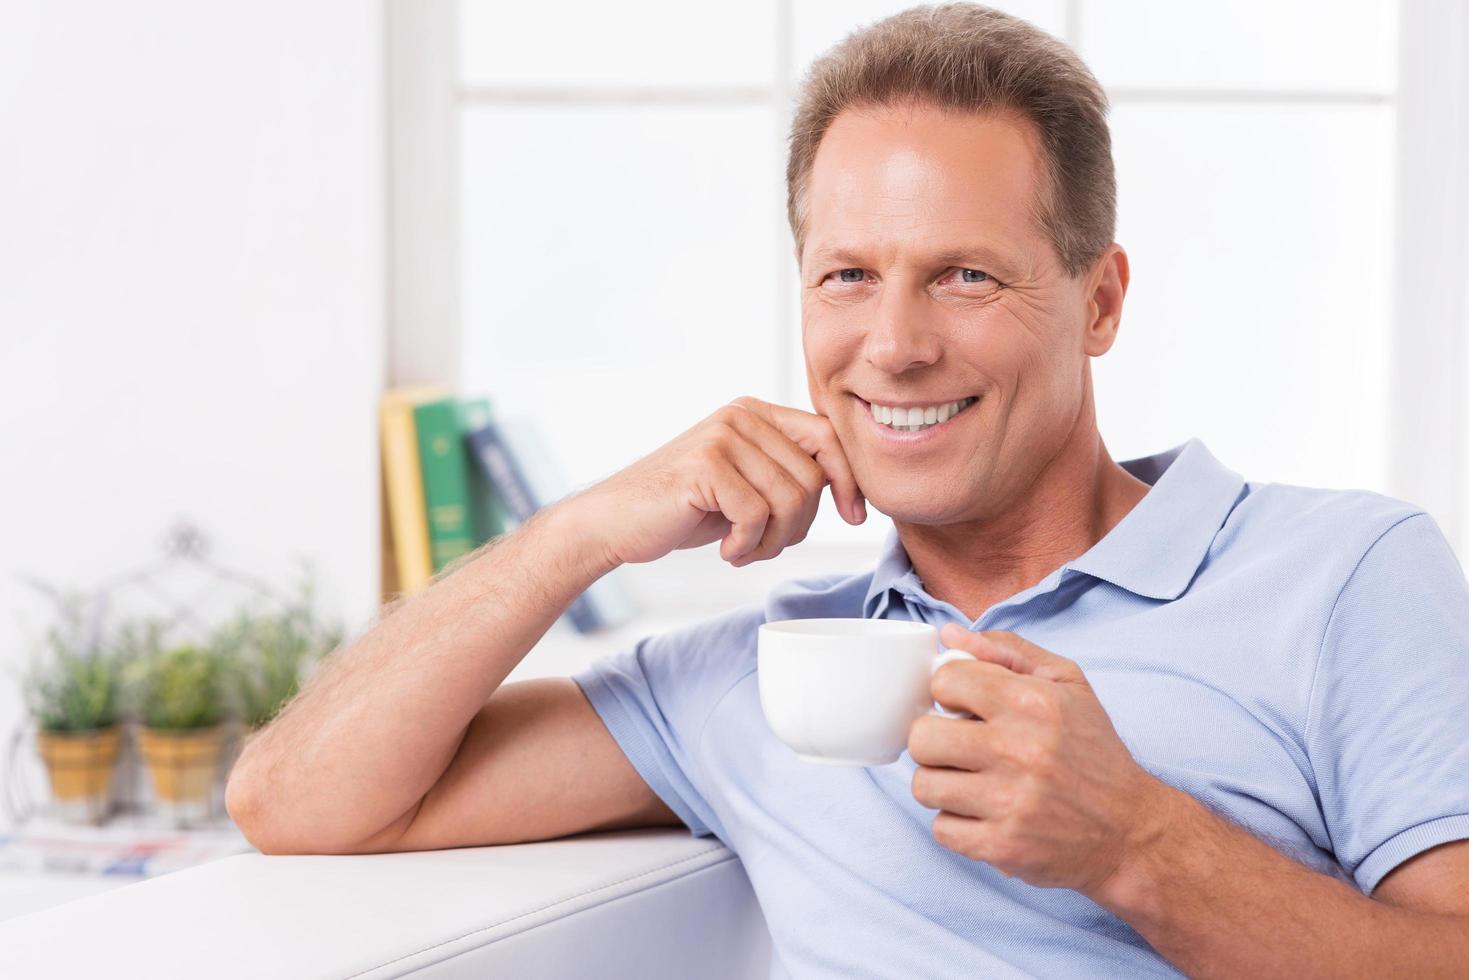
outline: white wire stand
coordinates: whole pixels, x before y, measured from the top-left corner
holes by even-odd
[[[58,842],[57,860],[94,871],[115,857],[119,846],[129,841],[160,841],[160,835],[185,831],[228,848],[231,840],[245,841],[229,819],[224,803],[224,784],[243,743],[244,724],[230,717],[221,722],[224,732],[207,798],[183,805],[156,798],[139,749],[138,719],[124,719],[122,747],[114,772],[113,790],[100,815],[63,812],[51,799],[47,773],[39,755],[35,725],[28,717],[18,724],[6,741],[0,800],[18,835],[39,835]],[[107,637],[112,616],[146,618],[160,625],[165,643],[202,642],[231,614],[264,606],[283,612],[300,606],[259,578],[211,559],[206,536],[193,523],[178,521],[165,533],[162,558],[115,576],[82,595],[88,606],[89,642],[95,651]],[[33,577],[24,580],[61,607],[68,594]],[[305,603],[311,603],[312,578],[310,564],[303,561]],[[5,837],[0,834],[0,868],[4,868]]]

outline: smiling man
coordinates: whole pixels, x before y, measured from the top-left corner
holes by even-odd
[[[626,469],[553,505],[460,563],[338,654],[239,758],[228,789],[228,809],[253,842],[270,853],[360,853],[547,839],[591,829],[674,824],[721,839],[742,856],[775,940],[777,976],[1462,976],[1469,954],[1469,586],[1435,522],[1417,507],[1374,494],[1245,481],[1196,441],[1123,464],[1111,460],[1097,429],[1089,361],[1108,352],[1118,332],[1130,269],[1114,234],[1115,189],[1102,89],[1071,50],[1028,24],[980,6],[918,8],[855,33],[811,68],[793,126],[788,179],[812,413],[741,397]],[[759,708],[755,648],[761,622],[806,617],[904,618],[937,625],[943,643],[975,654],[934,673],[934,697],[975,717],[920,717],[898,762],[865,768],[809,766],[773,736]],[[611,568],[718,541],[720,558],[744,566],[803,541],[827,485],[847,521],[864,521],[868,501],[895,524],[873,569],[783,583],[763,603],[641,641],[570,678],[501,683],[574,597]]]

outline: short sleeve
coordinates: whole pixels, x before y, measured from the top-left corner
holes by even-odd
[[[755,669],[753,640],[762,617],[759,608],[747,608],[687,626],[641,638],[629,649],[601,659],[572,675],[626,757],[650,788],[697,837],[715,835],[728,842],[728,837],[712,803],[708,779],[699,762],[698,744],[710,712],[726,692]]]
[[[1344,584],[1327,623],[1311,694],[1304,736],[1334,853],[1365,895],[1402,862],[1441,843],[1469,838],[1469,585],[1447,541],[1430,515],[1420,512],[1396,522],[1371,545]]]

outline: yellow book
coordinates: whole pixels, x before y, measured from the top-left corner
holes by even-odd
[[[391,551],[396,571],[396,589],[406,596],[416,593],[429,584],[433,575],[429,531],[413,408],[419,403],[448,397],[452,392],[444,385],[424,384],[391,389],[382,396],[380,404],[381,449],[387,522],[392,536]]]

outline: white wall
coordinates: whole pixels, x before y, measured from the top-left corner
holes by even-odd
[[[165,527],[178,515],[193,519],[212,537],[215,557],[284,585],[295,581],[297,555],[316,562],[323,608],[358,629],[376,607],[378,559],[375,406],[383,372],[383,90],[380,9],[357,0],[267,1],[245,4],[28,0],[0,5],[0,522],[0,672],[24,660],[24,626],[45,611],[17,574],[85,588],[157,556]],[[18,694],[8,673],[0,675],[0,732],[7,737],[20,717]]]

